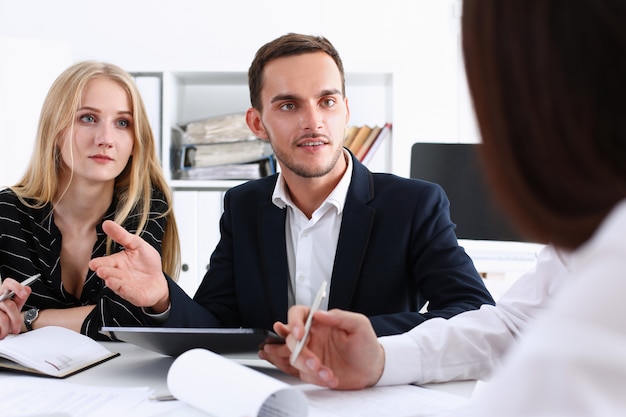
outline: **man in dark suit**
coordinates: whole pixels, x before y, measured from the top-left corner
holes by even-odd
[[[402,333],[431,317],[449,317],[493,302],[471,260],[457,242],[446,196],[438,185],[388,174],[373,174],[342,145],[349,117],[348,101],[345,96],[343,67],[337,51],[324,37],[289,34],[268,43],[258,51],[249,71],[251,106],[246,115],[248,125],[255,135],[270,142],[280,165],[280,173],[230,189],[224,197],[224,212],[220,221],[221,238],[211,258],[210,267],[192,301],[173,281],[155,278],[163,276],[154,254],[142,253],[150,250],[132,237],[107,223],[104,230],[127,249],[118,261],[102,258],[90,264],[115,292],[154,313],[164,313],[156,320],[168,327],[255,327],[271,329],[276,321],[286,322],[288,307],[295,304],[310,304],[322,282],[327,281],[329,295],[321,308],[340,308],[362,313],[369,317],[378,335]],[[260,355],[276,363],[289,356],[286,347],[271,347]]]

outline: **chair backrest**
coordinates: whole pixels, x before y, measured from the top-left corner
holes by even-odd
[[[484,180],[479,164],[477,152],[480,144],[472,143],[415,143],[412,147],[410,177],[437,183],[444,189],[450,201],[451,220],[457,225],[456,232],[458,239],[486,240],[525,241],[513,229],[501,210],[493,201]]]

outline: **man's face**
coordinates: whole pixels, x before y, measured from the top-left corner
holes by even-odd
[[[261,114],[253,108],[248,115],[248,123],[253,132],[259,137],[270,141],[283,172],[287,175],[291,172],[301,177],[310,178],[321,177],[332,171],[341,155],[345,130],[349,117],[348,100],[342,96],[342,82],[340,72],[332,58],[323,52],[315,52],[294,56],[279,58],[269,62],[265,67],[261,95],[263,110]]]

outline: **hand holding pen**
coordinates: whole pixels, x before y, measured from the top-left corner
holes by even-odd
[[[41,276],[37,274],[20,283],[10,278],[3,280],[1,287],[3,291],[0,295],[0,339],[4,339],[9,334],[16,334],[20,333],[23,321],[22,315],[20,311],[29,296],[24,296],[20,286],[29,286]],[[16,291],[23,295],[19,297]],[[26,293],[30,296],[30,290]],[[15,302],[7,302],[12,299]]]
[[[22,282],[20,284],[24,286],[29,286],[35,281],[40,278],[41,274],[36,274],[32,276],[31,276]],[[4,301],[8,299],[12,299],[15,295],[15,292],[11,290],[5,292],[0,295],[0,302]]]
[[[286,342],[293,355],[291,364],[298,372],[298,376],[302,381],[335,389],[358,389],[375,385],[382,375],[385,364],[385,352],[377,337],[369,318],[362,314],[338,309],[316,312],[318,303],[317,298],[311,308],[300,305],[293,305],[288,312],[288,323],[286,328],[292,330],[285,336]]]
[[[315,312],[319,310],[322,301],[326,295],[326,288],[328,282],[324,281],[319,289],[315,298],[310,308],[310,310],[306,320],[304,329],[304,333],[301,339],[297,342],[295,347],[290,357],[290,364],[293,366],[298,357],[306,342],[311,328],[313,316]]]

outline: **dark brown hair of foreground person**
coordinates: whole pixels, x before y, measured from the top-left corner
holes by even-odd
[[[604,217],[616,203],[626,196],[626,24],[626,0],[464,0],[462,24],[463,47],[468,81],[484,145],[482,155],[488,180],[497,197],[521,231],[535,240],[573,249],[588,239]]]

